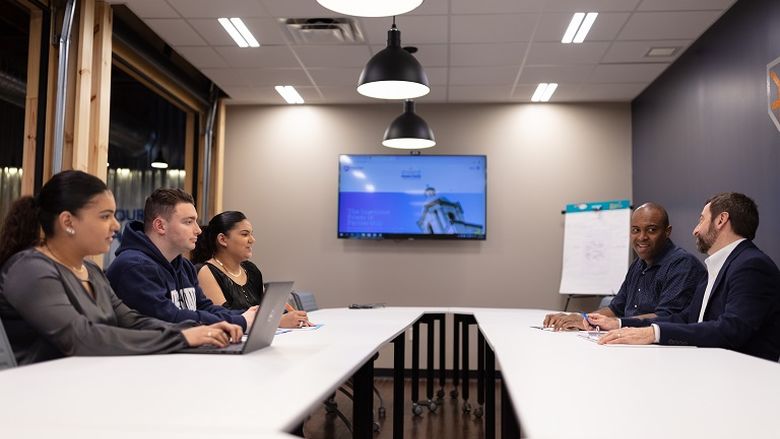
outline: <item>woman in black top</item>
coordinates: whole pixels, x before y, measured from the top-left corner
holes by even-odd
[[[244,309],[260,304],[264,292],[262,274],[257,266],[248,259],[252,257],[252,247],[255,242],[252,225],[243,213],[236,211],[226,211],[213,217],[207,226],[203,226],[195,249],[192,256],[192,261],[199,265],[198,278],[199,284],[205,295],[215,303],[230,309]],[[283,315],[280,322],[280,327],[299,327],[301,323],[308,324],[306,313],[302,311],[294,311]]]
[[[231,338],[237,342],[241,337],[241,327],[223,322],[203,327],[192,321],[173,324],[142,315],[126,306],[115,294],[101,269],[86,257],[105,253],[120,226],[114,216],[116,208],[113,195],[99,178],[80,171],[64,171],[52,177],[35,197],[25,196],[16,201],[5,219],[0,237],[0,317],[6,329],[18,364],[27,364],[72,355],[90,356],[165,353],[186,347],[207,344],[226,346]]]

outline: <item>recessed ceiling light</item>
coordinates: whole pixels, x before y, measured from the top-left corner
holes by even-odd
[[[218,18],[218,21],[239,47],[243,48],[250,47],[260,47],[259,43],[241,19],[236,17],[227,19],[229,18]]]
[[[557,90],[558,84],[556,83],[540,83],[537,87],[531,99],[532,102],[548,102],[553,94]]]
[[[583,12],[576,12],[573,16],[565,32],[561,42],[567,44],[572,43],[582,43],[598,15],[598,12],[588,12],[587,14]]]
[[[648,52],[643,56],[648,57],[668,57],[674,55],[680,47],[653,47],[648,50]]]
[[[281,95],[288,104],[303,104],[304,100],[293,86],[286,85],[288,86],[275,86],[275,90]]]
[[[330,10],[347,15],[366,17],[386,17],[400,15],[411,11],[418,7],[424,0],[394,0],[390,1],[384,0],[316,0],[320,5]]]

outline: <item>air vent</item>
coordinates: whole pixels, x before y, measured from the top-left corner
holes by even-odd
[[[673,56],[681,47],[651,47],[645,55],[645,56],[650,58],[655,57],[666,57]]]
[[[300,18],[280,19],[285,30],[296,44],[355,44],[364,42],[364,36],[357,23],[354,19],[343,17],[337,18]]]

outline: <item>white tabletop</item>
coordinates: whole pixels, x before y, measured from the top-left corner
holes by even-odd
[[[183,354],[115,357],[75,357],[7,370],[0,373],[0,427],[38,425],[69,431],[84,429],[114,429],[121,425],[124,431],[167,433],[189,430],[195,425],[204,434],[289,431],[333,392],[385,343],[393,339],[422,314],[419,309],[386,309],[373,310],[331,309],[310,313],[312,321],[325,325],[315,331],[296,331],[278,335],[270,347],[247,355],[213,355]]]
[[[656,346],[603,346],[582,338],[575,333],[553,333],[530,328],[541,323],[546,311],[536,310],[484,310],[474,312],[479,326],[495,353],[524,434],[532,438],[595,438],[630,437],[635,438],[682,437],[732,438],[739,437],[779,437],[780,429],[776,421],[780,408],[780,366],[776,363],[721,349]]]

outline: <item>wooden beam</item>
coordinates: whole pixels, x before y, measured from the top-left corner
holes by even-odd
[[[93,40],[94,26],[95,0],[82,0],[80,4],[80,10],[78,28],[78,36],[75,84],[75,93],[73,107],[73,131],[71,168],[89,172],[90,140],[90,122],[92,79]]]
[[[27,84],[25,106],[25,117],[22,167],[23,171],[21,186],[21,195],[32,195],[34,191],[35,168],[37,137],[37,125],[39,93],[39,81],[42,23],[42,11],[33,9],[30,13],[29,44],[28,49]]]
[[[212,207],[212,216],[223,211],[224,166],[225,144],[224,146],[225,132],[226,107],[224,99],[219,99],[215,121],[213,145],[213,156],[211,176],[212,202],[208,204]]]
[[[98,0],[95,4],[94,49],[92,60],[91,100],[90,117],[90,140],[88,172],[98,177],[107,182],[108,143],[109,139],[111,78],[112,56],[112,7],[104,1]]]
[[[196,186],[197,177],[194,173],[195,154],[197,154],[197,150],[195,147],[195,139],[197,138],[195,130],[195,121],[196,113],[192,111],[186,111],[185,136],[185,153],[184,157],[185,185],[184,190],[191,194]]]
[[[139,54],[128,47],[120,41],[115,39],[113,42],[113,50],[114,54],[119,60],[114,64],[119,68],[146,86],[159,94],[184,111],[195,110],[193,111],[203,112],[207,111],[206,105],[196,99],[185,89],[159,71]]]

